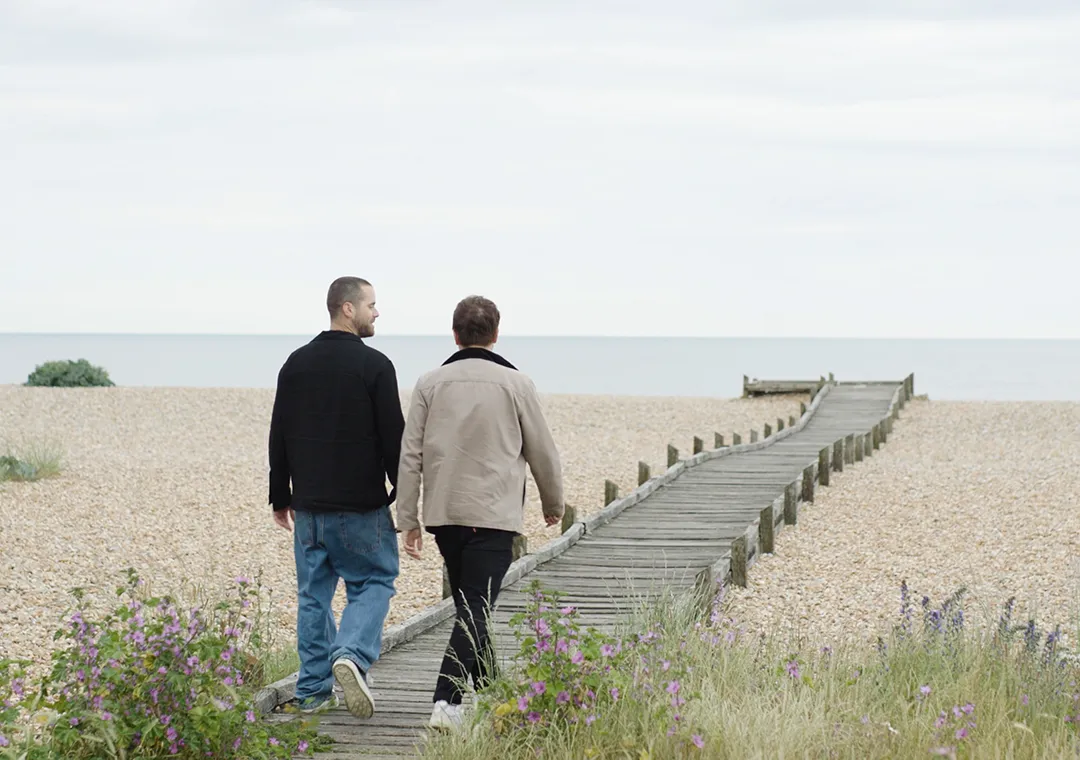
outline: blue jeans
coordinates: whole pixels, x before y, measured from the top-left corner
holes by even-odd
[[[340,658],[351,659],[365,674],[379,657],[384,623],[395,590],[394,583],[399,571],[398,542],[388,506],[367,513],[295,511],[294,549],[298,583],[298,614],[297,618],[298,652],[301,664],[296,690],[296,699],[327,696],[333,691],[332,663]],[[347,603],[337,628],[331,604],[340,577],[345,582]]]

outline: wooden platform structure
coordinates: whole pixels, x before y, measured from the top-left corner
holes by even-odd
[[[830,474],[873,454],[887,439],[900,409],[914,394],[914,377],[888,383],[825,383],[817,388],[813,401],[794,425],[769,433],[757,442],[707,450],[672,464],[664,474],[646,479],[636,490],[585,519],[565,526],[563,536],[512,564],[496,609],[497,638],[511,642],[507,620],[527,604],[524,588],[537,579],[578,608],[582,623],[607,629],[639,603],[666,587],[682,588],[709,600],[718,580],[745,585],[748,570],[762,552],[771,552],[776,531],[797,521],[799,501],[812,501],[816,485],[828,485]],[[425,736],[434,685],[453,622],[452,600],[446,600],[386,633],[381,659],[370,671],[377,712],[370,720],[356,720],[341,708],[323,716],[319,728],[336,741],[326,758],[383,758],[415,755]],[[286,679],[259,695],[266,711],[291,698],[293,681]]]

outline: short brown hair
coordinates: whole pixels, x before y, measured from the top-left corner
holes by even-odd
[[[344,303],[354,303],[362,297],[362,290],[364,286],[371,287],[371,283],[361,277],[338,277],[331,283],[327,295],[327,308],[332,318],[337,317],[341,310]]]
[[[494,342],[499,328],[500,314],[495,304],[489,299],[476,295],[463,298],[454,310],[452,328],[457,336],[459,343],[464,346],[486,346]]]

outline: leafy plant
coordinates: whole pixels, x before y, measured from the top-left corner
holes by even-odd
[[[63,455],[61,447],[51,444],[35,444],[17,449],[0,456],[0,481],[10,480],[15,481],[34,481],[59,474]]]
[[[76,608],[53,638],[64,643],[53,653],[51,670],[31,689],[25,661],[0,660],[0,758],[27,760],[62,757],[70,760],[156,758],[289,758],[296,752],[311,754],[319,741],[312,722],[267,723],[256,715],[249,673],[262,644],[251,611],[258,589],[246,578],[236,579],[236,598],[221,602],[209,609],[181,609],[171,597],[144,597],[139,594],[140,580],[131,569],[126,584],[116,589],[123,602],[101,620],[90,620],[82,590],[75,589]]]
[[[85,359],[74,361],[70,360],[50,361],[37,366],[29,376],[25,385],[30,386],[65,387],[109,387],[114,385],[106,370],[101,367],[92,365]]]

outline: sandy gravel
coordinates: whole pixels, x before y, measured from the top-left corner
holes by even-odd
[[[750,631],[803,635],[817,642],[870,641],[898,620],[901,582],[905,578],[917,603],[926,594],[937,605],[960,586],[969,587],[966,617],[976,623],[996,620],[1002,605],[1011,595],[1042,626],[1059,622],[1075,631],[1080,554],[1080,403],[971,403],[916,401],[906,406],[886,446],[871,459],[834,475],[833,486],[819,490],[815,504],[801,506],[798,526],[778,534],[774,554],[765,556],[750,571],[748,589],[731,589],[732,616]]]
[[[295,622],[295,576],[290,537],[273,525],[266,501],[266,440],[273,390],[234,389],[48,389],[0,386],[0,449],[29,442],[54,441],[67,453],[61,477],[35,483],[0,483],[0,655],[46,659],[52,631],[68,603],[67,589],[80,585],[108,597],[126,567],[133,566],[161,592],[196,588],[217,594],[233,576],[262,574],[275,604],[275,620],[282,636],[290,636]],[[664,468],[668,441],[690,455],[692,435],[701,435],[711,447],[713,431],[742,433],[797,412],[800,398],[749,400],[551,396],[543,401],[563,458],[568,501],[584,515],[601,507],[604,478],[613,478],[624,494],[636,485],[637,460],[649,461],[656,473]],[[441,565],[432,542],[422,563],[403,558],[388,626],[441,599]],[[558,535],[558,528],[544,529],[534,485],[529,481],[529,542],[535,548]]]

